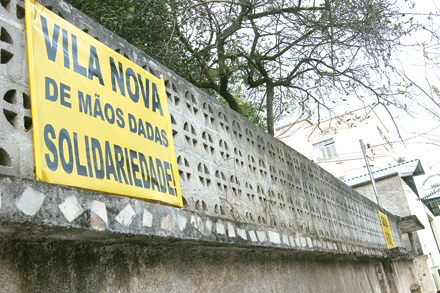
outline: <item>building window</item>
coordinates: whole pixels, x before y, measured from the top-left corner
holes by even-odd
[[[329,139],[322,142],[313,145],[314,150],[317,154],[317,158],[318,162],[320,161],[327,160],[333,158],[337,156],[337,153],[335,148],[335,144],[333,139]]]

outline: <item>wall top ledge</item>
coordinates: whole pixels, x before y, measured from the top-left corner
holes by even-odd
[[[94,241],[112,242],[129,241],[138,241],[148,245],[192,245],[217,248],[279,249],[296,254],[332,257],[375,258],[387,257],[386,251],[379,248],[358,246],[350,243],[338,242],[292,231],[209,216],[181,209],[113,195],[104,195],[98,192],[88,191],[31,180],[2,176],[0,180],[0,239],[35,240],[47,239],[53,240]]]

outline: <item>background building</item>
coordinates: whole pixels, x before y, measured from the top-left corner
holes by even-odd
[[[438,271],[440,267],[439,235],[438,230],[440,223],[433,212],[430,211],[421,200],[417,186],[413,177],[426,175],[419,160],[412,160],[390,167],[373,172],[376,183],[378,193],[383,206],[387,210],[401,217],[415,215],[426,228],[414,233],[414,238],[417,254],[426,256],[434,280],[439,291],[440,289],[440,279]],[[371,200],[375,201],[375,195],[368,173],[343,181],[347,184]],[[412,249],[408,235],[404,234],[402,237],[406,247],[410,252]]]
[[[416,260],[429,267],[438,291],[440,288],[440,279],[438,271],[440,267],[440,234],[438,228],[440,224],[436,216],[440,216],[440,173],[436,172],[436,164],[427,161],[427,175],[419,159],[417,159],[398,164],[396,158],[390,132],[393,126],[386,115],[379,115],[372,107],[368,106],[352,112],[317,123],[313,123],[306,119],[281,127],[277,131],[278,138],[290,146],[294,148],[369,199],[376,202],[376,198],[366,166],[359,140],[363,139],[366,149],[367,155],[370,160],[380,199],[384,208],[392,213],[401,217],[416,216],[426,229],[414,232],[413,236],[418,256]],[[402,240],[408,251],[412,251],[409,235],[404,233]]]
[[[307,119],[283,126],[277,129],[276,137],[298,151],[328,171],[341,180],[361,175],[366,172],[365,163],[359,141],[359,139],[363,139],[366,147],[368,156],[370,157],[373,170],[379,170],[396,164],[397,163],[389,129],[393,127],[385,115],[378,115],[376,111],[370,105],[343,115],[317,123],[313,123]]]

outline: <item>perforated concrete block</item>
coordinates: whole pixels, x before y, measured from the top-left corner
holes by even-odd
[[[27,64],[27,57],[25,31],[24,10],[22,7],[23,2],[15,0],[12,0],[4,6],[0,7],[0,25],[2,29],[2,41],[0,44],[0,52],[1,56],[0,61],[0,75],[12,81],[17,84],[25,85],[28,81]]]
[[[19,148],[16,142],[6,138],[2,138],[1,132],[0,134],[0,173],[3,174],[15,176],[18,176],[20,172],[20,159]]]

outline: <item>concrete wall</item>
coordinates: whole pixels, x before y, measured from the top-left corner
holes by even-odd
[[[297,152],[269,135],[236,113],[185,81],[124,41],[63,2],[53,1],[41,1],[55,12],[118,52],[157,76],[161,74],[165,77],[182,192],[187,209],[208,215],[283,228],[337,241],[348,240],[353,243],[384,248],[383,237],[376,211],[377,205],[366,199]],[[0,128],[2,165],[0,169],[1,174],[34,179],[34,169],[31,115],[28,105],[29,91],[24,19],[21,14],[23,2],[16,0],[10,0],[0,7],[2,28],[10,38],[9,43],[2,40],[3,52],[9,52],[13,58],[0,65],[0,76],[3,81],[0,86],[1,107]],[[392,231],[397,234],[397,227],[392,220]]]
[[[191,85],[132,46],[62,1],[48,0],[40,1],[48,8],[155,75],[165,77],[177,159],[185,208],[178,209],[127,198],[44,183],[35,181],[24,18],[22,1],[17,0],[1,0],[0,7],[1,40],[0,95],[0,260],[1,281],[12,292],[79,292],[212,291],[282,291],[297,287],[298,291],[367,292],[389,292],[390,288],[401,286],[409,293],[409,283],[418,285],[418,281],[409,275],[404,283],[391,275],[389,281],[383,271],[410,266],[409,256],[399,249],[394,256],[401,259],[386,268],[381,263],[391,257],[387,251],[377,215],[378,206],[350,188],[291,148],[271,137],[242,117]],[[398,235],[397,218],[388,212],[392,234]],[[394,243],[401,246],[398,236]]]
[[[429,213],[432,219],[434,217],[421,201],[419,201],[417,196],[398,174],[376,181],[377,189],[384,208],[392,213],[401,217],[412,215],[416,215],[426,229],[415,232],[415,239],[419,254],[431,255],[432,262],[437,267],[440,263],[440,255],[435,237],[434,236],[428,216]],[[363,185],[354,187],[354,189],[368,198],[373,200],[375,197],[371,183],[368,183]],[[407,249],[412,250],[407,235],[403,235],[404,244]]]
[[[416,215],[420,221],[425,227],[425,229],[415,232],[414,237],[419,255],[415,261],[419,278],[421,282],[425,284],[424,288],[431,288],[429,291],[436,292],[435,285],[433,278],[438,278],[438,274],[437,270],[440,260],[440,255],[436,239],[435,239],[429,218],[433,219],[435,218],[422,202],[418,200],[417,196],[398,174],[376,181],[377,189],[384,208],[399,216],[403,217],[411,215]],[[375,195],[371,184],[369,183],[355,187],[356,190],[370,199],[374,199]],[[411,251],[411,246],[408,235],[406,234],[401,236],[405,247]]]
[[[376,180],[376,185],[380,199],[384,207],[392,213],[401,217],[412,215],[408,201],[406,197],[404,187],[405,183],[398,174],[379,180]],[[371,183],[367,183],[362,185],[354,187],[354,189],[370,200],[375,200],[375,194]],[[408,235],[402,235],[403,245],[407,250],[411,251],[411,246]],[[416,232],[414,236],[418,249],[418,253],[423,254],[421,247],[421,243]],[[423,204],[420,201],[419,204]]]
[[[44,242],[36,241],[0,242],[0,281],[2,285],[2,292],[189,292],[369,292],[388,292],[388,280],[382,264],[369,261],[315,259],[263,251],[232,250],[223,248],[205,249],[188,245],[152,247],[136,241],[128,241],[124,243],[82,243],[67,241]],[[410,274],[405,274],[402,290],[397,292],[407,292],[414,280]],[[412,265],[411,260],[400,264],[398,269],[403,270]]]
[[[376,180],[376,186],[382,203],[385,208],[393,214],[398,215],[402,217],[407,216],[411,214],[409,203],[406,197],[404,188],[405,182],[403,182],[399,175],[396,174],[389,177],[380,180]],[[375,196],[372,185],[369,183],[367,183],[362,185],[354,187],[354,189],[367,198],[376,201]]]
[[[430,261],[426,255],[420,255],[416,257],[414,261],[419,278],[421,286],[425,289],[426,292],[437,292],[437,289],[434,282],[432,274],[437,273],[438,276],[438,272],[434,272],[433,271],[431,275],[430,272],[429,263]]]
[[[197,213],[118,196],[104,195],[94,192],[5,176],[0,179],[1,194],[0,233],[0,281],[3,292],[220,292],[239,290],[245,292],[285,292],[297,287],[300,292],[325,291],[330,292],[410,292],[410,288],[420,283],[414,272],[414,267],[410,256],[399,250],[390,252],[383,250],[354,245],[348,242],[335,242],[268,226],[245,223],[202,215]],[[402,288],[397,291],[391,288]]]

